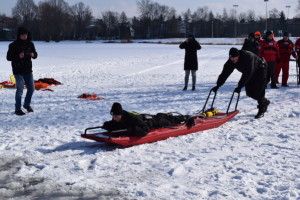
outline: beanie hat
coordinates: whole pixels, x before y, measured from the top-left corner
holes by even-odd
[[[191,35],[190,33],[188,37],[191,38],[195,39],[195,36],[192,32]]]
[[[23,34],[27,34],[30,32],[24,27],[19,27],[17,31],[18,36]]]
[[[260,37],[261,37],[261,33],[258,31],[257,31],[253,34]]]
[[[123,114],[123,110],[121,104],[117,102],[115,102],[112,106],[110,113],[112,115],[122,115]]]
[[[254,39],[254,33],[250,33],[248,36],[248,39]]]
[[[230,49],[229,53],[229,57],[235,57],[239,56],[239,50],[238,49],[233,47],[233,48]]]
[[[284,32],[283,36],[289,37],[289,33],[288,32]]]
[[[267,31],[265,34],[265,38],[267,38],[274,33],[271,31]]]

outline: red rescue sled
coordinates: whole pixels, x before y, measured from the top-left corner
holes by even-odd
[[[239,98],[239,94],[236,102],[235,111],[229,112],[228,111],[234,95],[233,93],[226,113],[218,113],[215,115],[210,117],[194,116],[195,122],[195,126],[190,127],[190,126],[183,125],[181,124],[170,127],[163,128],[150,130],[146,136],[142,137],[130,137],[126,136],[126,130],[122,130],[111,132],[99,132],[88,134],[87,131],[90,130],[103,128],[101,127],[93,127],[85,129],[84,134],[81,134],[81,137],[92,140],[109,143],[116,144],[123,146],[131,146],[148,143],[155,142],[160,140],[164,140],[171,137],[175,137],[188,134],[206,130],[218,127],[225,123],[231,119],[240,112],[237,109]],[[212,90],[211,90],[202,111],[204,111]],[[213,106],[216,95],[216,91],[210,108],[213,109]]]
[[[233,118],[240,111],[236,110],[227,114],[228,113],[219,113],[212,117],[205,118],[195,117],[195,126],[189,127],[185,125],[178,125],[170,127],[151,130],[149,132],[145,137],[127,137],[123,135],[127,133],[123,131],[119,132],[113,132],[111,133],[107,132],[99,133],[87,134],[87,131],[93,129],[102,128],[98,127],[90,128],[86,129],[84,134],[81,134],[81,137],[101,142],[104,142],[116,144],[123,146],[132,146],[147,143],[155,142],[160,140],[164,140],[170,137],[175,137],[205,130],[215,128],[223,124]]]

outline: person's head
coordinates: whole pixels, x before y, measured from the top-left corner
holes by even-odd
[[[195,40],[195,35],[192,33],[190,33],[188,37],[189,42],[191,40]]]
[[[110,113],[112,115],[113,119],[114,120],[118,122],[122,119],[123,111],[121,104],[117,102],[116,102],[114,103],[113,103]]]
[[[237,63],[239,58],[239,50],[236,48],[232,47],[229,52],[229,56],[230,60],[234,63]]]
[[[252,41],[254,41],[255,37],[254,33],[250,33],[248,36],[248,39]]]
[[[283,38],[285,41],[289,40],[289,33],[288,32],[284,32],[283,37]]]
[[[265,34],[265,39],[269,41],[273,40],[274,39],[274,35],[272,31],[267,31]]]
[[[17,33],[18,39],[25,40],[29,39],[28,38],[29,31],[24,27],[19,27],[17,31]]]
[[[261,38],[261,33],[258,31],[257,30],[254,34],[255,39],[260,40]]]

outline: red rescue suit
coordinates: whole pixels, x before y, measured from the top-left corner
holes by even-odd
[[[289,39],[285,40],[283,39],[277,42],[279,47],[280,58],[280,62],[276,65],[276,71],[275,75],[277,83],[278,83],[278,80],[281,69],[282,71],[282,86],[287,86],[287,83],[289,75],[289,64],[291,53],[295,59],[296,57],[296,55],[294,50],[294,46],[293,42]]]
[[[275,85],[276,86],[275,74],[276,66],[276,62],[278,62],[280,60],[279,49],[277,42],[272,39],[273,40],[264,40],[261,42],[260,43],[259,56],[264,58],[266,61],[268,65],[267,76],[267,81],[268,83],[271,79],[271,85]]]

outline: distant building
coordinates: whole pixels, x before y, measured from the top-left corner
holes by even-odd
[[[16,19],[7,17],[0,17],[0,40],[14,40],[15,38],[15,31],[18,23]]]

